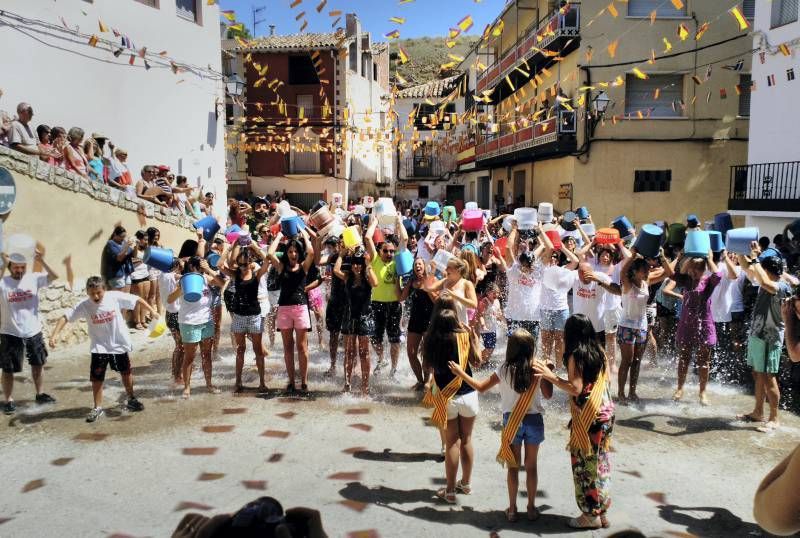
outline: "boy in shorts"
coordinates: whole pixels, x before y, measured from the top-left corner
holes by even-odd
[[[144,299],[131,294],[115,291],[106,291],[103,281],[100,277],[94,276],[87,279],[86,290],[89,297],[65,313],[58,321],[49,339],[50,348],[55,348],[58,335],[68,322],[74,322],[80,319],[87,319],[91,355],[90,378],[94,400],[94,407],[86,418],[86,422],[94,422],[105,414],[102,405],[105,374],[109,364],[114,371],[119,372],[128,397],[127,408],[131,411],[141,411],[145,408],[134,396],[132,372],[128,354],[132,351],[130,336],[121,310],[131,310],[139,304],[156,318],[159,314]]]

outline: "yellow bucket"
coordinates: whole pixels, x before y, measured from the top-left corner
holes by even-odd
[[[150,331],[149,338],[157,338],[161,336],[165,333],[167,328],[166,322],[163,318],[159,318],[151,321],[148,327]]]
[[[362,244],[361,235],[358,226],[350,226],[345,229],[342,235],[342,238],[346,248],[354,248]]]

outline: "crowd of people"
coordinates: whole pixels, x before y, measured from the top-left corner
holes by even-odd
[[[456,503],[458,494],[470,494],[474,454],[471,431],[480,408],[478,393],[499,386],[503,428],[497,460],[508,467],[509,521],[518,519],[519,470],[525,468],[528,494],[525,516],[532,521],[539,517],[536,501],[538,447],[544,440],[543,402],[557,389],[568,394],[571,419],[568,445],[580,515],[569,522],[575,528],[608,527],[610,451],[616,405],[637,404],[640,367],[649,350],[654,361],[658,347],[678,356],[674,400],[686,400],[685,385],[693,359],[699,379],[698,403],[709,406],[709,367],[722,353],[750,366],[756,387],[754,409],[738,419],[758,423],[762,432],[779,427],[777,378],[785,336],[790,359],[800,361],[800,297],[794,272],[799,237],[790,231],[766,244],[752,243],[747,254],[731,254],[723,248],[684,256],[682,243],[667,242],[646,256],[637,249],[637,229],[631,228],[603,238],[594,228],[591,214],[560,216],[530,225],[510,216],[486,217],[479,229],[465,227],[462,218],[445,216],[434,202],[421,209],[403,201],[394,216],[379,215],[360,204],[316,204],[336,214],[342,225],[316,229],[306,212],[275,199],[229,200],[227,215],[196,222],[196,237],[179,245],[162,245],[158,228],[138,230],[133,239],[117,225],[103,250],[100,275],[86,281],[87,298],[60,317],[48,341],[52,349],[67,322],[88,320],[94,405],[86,421],[94,422],[103,415],[103,383],[108,365],[122,376],[129,410],[142,411],[131,376],[131,330],[141,330],[162,318],[174,341],[171,377],[185,399],[191,398],[193,364],[198,353],[207,392],[218,395],[213,368],[218,353],[225,305],[235,354],[234,393],[242,392],[246,352],[249,341],[258,370],[260,392],[268,391],[265,360],[280,332],[287,382],[281,392],[302,395],[308,392],[309,333],[314,326],[320,348],[328,346],[330,379],[341,375],[342,391],[370,396],[371,376],[385,369],[396,380],[403,344],[421,404],[432,408],[431,422],[440,429],[447,484],[436,495],[445,503]],[[6,414],[14,414],[13,375],[21,371],[24,353],[32,367],[38,403],[55,402],[43,391],[42,368],[48,355],[38,315],[37,291],[57,277],[36,251],[45,273],[27,273],[27,260],[15,253],[3,261],[10,274],[0,280],[0,346]],[[495,348],[505,332],[505,356],[495,358]],[[167,261],[152,262],[165,247],[173,247]],[[686,234],[699,231],[699,219],[688,220]]]

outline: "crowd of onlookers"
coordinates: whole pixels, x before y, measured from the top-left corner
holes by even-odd
[[[145,165],[138,180],[133,175],[127,164],[128,151],[115,145],[107,135],[93,132],[88,138],[83,128],[73,127],[68,130],[63,127],[40,124],[34,127],[33,119],[34,111],[30,104],[24,102],[17,105],[15,117],[0,109],[0,145],[9,147],[24,154],[36,156],[50,165],[64,168],[96,183],[110,186],[125,192],[133,199],[138,198],[195,218],[200,218],[210,212],[210,208],[213,204],[213,193],[203,195],[199,188],[191,188],[186,177],[172,173],[167,165]]]

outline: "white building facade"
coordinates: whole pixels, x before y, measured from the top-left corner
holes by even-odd
[[[753,25],[755,55],[752,62],[752,81],[750,131],[747,166],[734,167],[731,175],[730,214],[745,217],[745,225],[759,227],[761,235],[771,238],[800,216],[800,109],[797,105],[800,87],[800,17],[798,0],[773,0],[769,2],[755,2],[755,17]]]
[[[115,0],[111,1],[61,0],[57,2],[36,0],[3,0],[0,13],[0,47],[3,51],[3,70],[7,75],[2,83],[3,95],[0,108],[15,116],[17,103],[30,103],[35,113],[31,126],[40,125],[83,128],[87,137],[97,133],[107,136],[115,145],[128,151],[128,163],[135,180],[144,164],[166,164],[177,174],[187,176],[190,185],[215,193],[220,210],[224,210],[226,188],[224,136],[224,87],[221,74],[219,7],[204,0]]]

